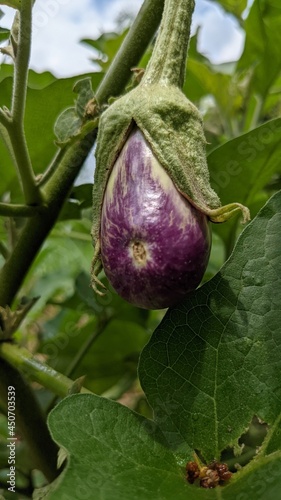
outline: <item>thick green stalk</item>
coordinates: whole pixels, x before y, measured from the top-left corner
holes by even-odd
[[[161,83],[164,85],[174,85],[182,89],[185,76],[186,58],[190,34],[191,21],[195,3],[194,0],[166,0],[162,19],[159,32],[153,53],[148,65],[144,76],[142,80],[142,84],[150,84]]]
[[[27,86],[28,70],[30,55],[31,42],[32,12],[33,0],[25,0],[21,2],[21,7],[19,13],[19,29],[18,38],[16,41],[17,46],[15,55],[14,72],[14,81],[12,99],[11,120],[7,125],[7,130],[13,150],[16,163],[21,180],[26,203],[31,205],[41,203],[41,198],[40,191],[37,186],[30,158],[25,136],[24,127],[24,121]]]
[[[25,439],[29,446],[31,456],[34,463],[34,467],[41,470],[49,481],[53,480],[58,476],[57,463],[57,456],[58,448],[51,438],[45,420],[45,418],[33,393],[27,384],[15,368],[1,358],[0,361],[0,398],[7,407],[8,387],[12,385],[15,389],[15,414],[16,432],[19,431],[22,438]]]
[[[39,361],[26,349],[8,342],[2,342],[0,345],[0,357],[15,367],[23,374],[32,380],[40,384],[60,397],[66,397],[73,386],[73,380],[72,380],[58,372],[46,364]],[[81,392],[86,393],[91,393],[86,389],[82,387]],[[20,400],[20,392],[18,397]],[[10,378],[10,385],[12,383]],[[2,362],[0,358],[0,364]]]
[[[15,204],[1,203],[0,201],[0,216],[11,217],[30,217],[34,216],[37,212],[38,211],[38,207],[34,207],[29,205],[23,205]],[[43,210],[43,208],[39,206],[39,209]]]

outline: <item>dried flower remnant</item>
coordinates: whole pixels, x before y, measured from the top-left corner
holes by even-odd
[[[198,480],[200,487],[207,489],[212,489],[218,486],[222,486],[225,482],[231,480],[232,474],[229,470],[227,464],[214,461],[205,466],[201,466],[197,461],[189,461],[186,466],[187,480],[190,484],[194,484]]]

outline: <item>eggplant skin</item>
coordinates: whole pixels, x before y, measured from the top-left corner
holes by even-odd
[[[129,136],[113,167],[105,190],[102,208],[100,233],[101,243],[101,257],[105,273],[110,283],[121,297],[138,307],[149,309],[159,309],[173,306],[185,296],[199,285],[208,264],[211,244],[211,236],[207,216],[190,204],[178,191],[170,178],[155,156],[140,130],[136,126]]]

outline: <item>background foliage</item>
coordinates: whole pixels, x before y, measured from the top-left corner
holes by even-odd
[[[280,189],[281,125],[280,112],[281,70],[281,7],[278,0],[255,0],[245,17],[246,1],[219,1],[225,10],[235,16],[245,31],[245,46],[239,61],[214,66],[197,48],[198,33],[191,39],[184,92],[202,111],[208,143],[208,160],[212,182],[223,204],[234,200],[250,207],[253,221],[245,229],[232,253],[242,229],[239,218],[213,227],[213,247],[204,285],[190,297],[168,312],[140,310],[126,303],[111,290],[105,298],[94,297],[89,287],[92,247],[90,235],[91,221],[91,185],[75,183],[57,221],[30,268],[18,297],[39,298],[15,333],[17,343],[59,372],[74,380],[86,375],[83,385],[96,395],[75,394],[63,400],[50,414],[49,425],[53,438],[71,456],[66,470],[51,486],[37,492],[35,498],[65,499],[80,498],[132,499],[211,498],[235,499],[240,498],[279,499],[281,482],[280,427],[281,404],[280,381],[280,286],[280,222],[281,200],[278,194],[267,200]],[[126,33],[102,34],[98,40],[87,40],[88,45],[100,51],[98,56],[93,51],[93,59],[100,62],[101,71],[76,78],[57,79],[49,73],[29,72],[25,122],[26,134],[33,166],[37,175],[42,174],[42,167],[49,164],[56,150],[54,127],[58,115],[74,102],[73,85],[78,79],[90,76],[94,92],[108,68]],[[244,467],[219,494],[216,490],[205,491],[187,483],[184,476],[185,463],[193,457],[194,449],[203,460],[225,459],[234,472],[237,463]],[[35,486],[45,486],[45,479],[32,471],[34,467],[25,439],[19,439],[17,446],[17,478],[18,498],[30,498]],[[1,140],[0,144],[1,202],[23,203],[23,197],[11,155]],[[2,217],[0,229],[2,253],[0,263],[5,264],[5,250],[12,251],[24,220]],[[0,491],[7,499],[16,497],[5,490],[7,467],[7,424],[4,406],[0,405]],[[60,393],[39,384],[27,369],[28,379],[45,414],[54,407]],[[12,90],[12,66],[2,63],[0,73],[0,106],[9,106]],[[151,51],[151,46],[138,64],[145,67]],[[9,35],[5,30],[0,30],[1,41]]]

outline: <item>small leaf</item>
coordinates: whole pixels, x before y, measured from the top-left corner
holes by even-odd
[[[76,82],[73,88],[73,90],[78,96],[75,105],[75,109],[78,116],[82,119],[84,119],[86,106],[90,100],[94,98],[94,93],[92,89],[92,85],[90,76],[80,80]]]
[[[64,144],[71,138],[79,134],[82,125],[82,121],[77,115],[76,110],[73,106],[63,111],[59,116],[56,122],[54,127],[54,131],[58,139],[59,143]]]
[[[11,7],[15,9],[20,9],[21,7],[21,0],[3,0],[5,1],[0,1],[0,5],[5,5]]]

